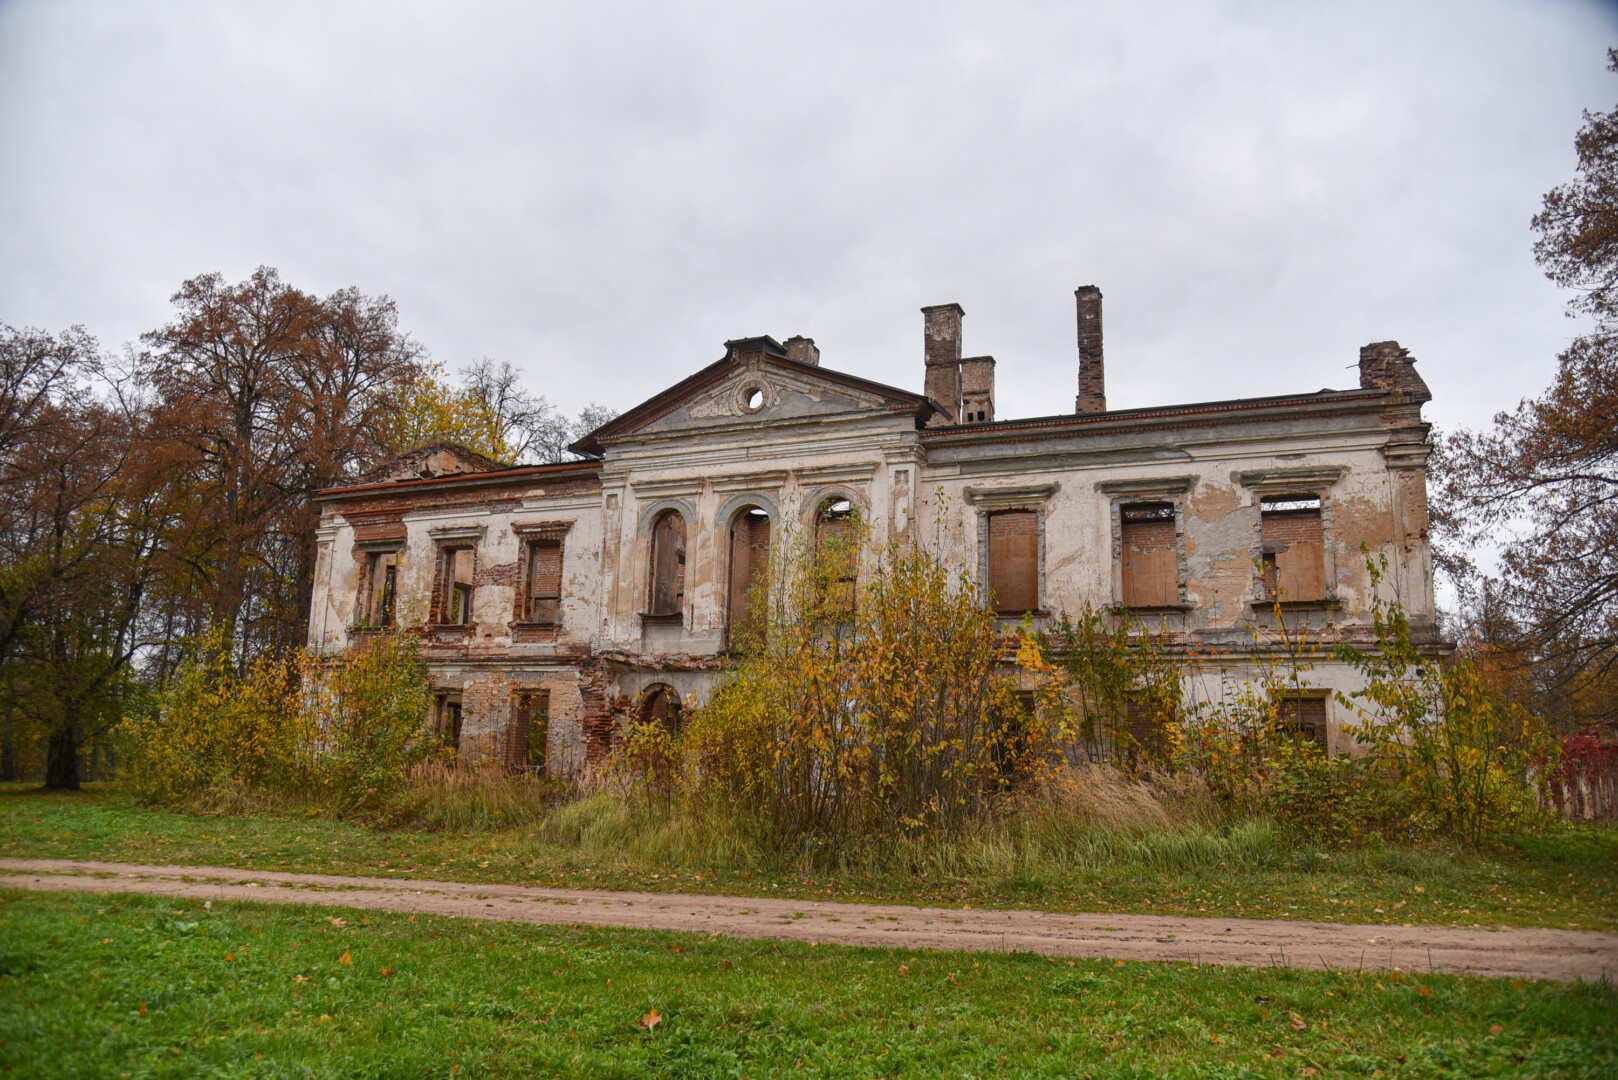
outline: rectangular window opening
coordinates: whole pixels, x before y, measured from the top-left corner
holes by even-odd
[[[1261,501],[1262,571],[1264,598],[1267,602],[1288,601],[1311,602],[1326,599],[1322,513],[1323,501],[1319,495],[1289,494],[1264,497]]]
[[[434,710],[434,727],[439,740],[451,750],[459,751],[462,728],[462,695],[458,692],[443,692],[436,695]]]
[[[1322,697],[1290,697],[1278,702],[1277,721],[1277,737],[1314,743],[1324,753],[1328,748],[1326,709],[1326,699]]]
[[[473,548],[450,548],[443,551],[443,592],[439,623],[447,625],[467,625],[471,623],[472,601],[474,587],[475,553]]]
[[[1179,602],[1179,565],[1175,508],[1169,501],[1125,505],[1120,508],[1121,529],[1122,597],[1124,606],[1134,608],[1159,608],[1176,606]]]
[[[988,519],[989,545],[989,583],[995,610],[1001,614],[1014,615],[1037,609],[1039,600],[1039,538],[1038,513],[1026,510],[1011,510],[991,513]]]
[[[365,587],[361,602],[360,622],[363,626],[378,628],[392,627],[395,617],[395,600],[397,589],[398,551],[371,552],[367,557],[365,571]]]
[[[525,621],[542,625],[557,625],[561,620],[561,588],[563,557],[563,544],[558,538],[538,538],[529,543],[527,574],[528,592]]]
[[[505,751],[505,763],[512,771],[529,771],[544,776],[546,769],[549,711],[549,691],[519,691],[514,695],[512,717],[508,730]]]

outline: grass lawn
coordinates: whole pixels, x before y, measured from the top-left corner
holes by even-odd
[[[781,1077],[1470,1076],[1611,1077],[1618,1071],[1618,994],[1611,985],[1567,985],[1464,978],[1210,968],[1192,966],[808,946],[673,933],[524,926],[349,910],[0,891],[0,1070],[31,1077],[389,1077],[398,1076]]]
[[[598,859],[541,842],[521,830],[464,833],[384,832],[316,816],[272,815],[217,817],[141,808],[115,789],[51,795],[16,785],[0,786],[0,857],[76,858],[493,882],[920,903],[1026,906],[1047,909],[1311,919],[1343,922],[1547,926],[1618,931],[1618,829],[1585,827],[1480,854],[1425,852],[1393,847],[1371,852],[1327,853],[1295,849],[1281,842],[1176,849],[1172,837],[1081,866],[1055,867],[936,880],[868,874],[771,873]]]

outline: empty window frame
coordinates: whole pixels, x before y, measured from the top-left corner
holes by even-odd
[[[834,496],[824,501],[817,512],[815,524],[816,570],[821,602],[830,614],[838,618],[851,614],[854,609],[858,563],[857,534],[854,508],[849,499]]]
[[[1262,568],[1264,600],[1268,602],[1308,602],[1326,600],[1322,514],[1322,499],[1316,494],[1292,494],[1261,497]]]
[[[524,607],[521,618],[525,622],[537,625],[558,625],[561,621],[561,589],[564,552],[562,538],[554,536],[537,536],[529,539],[526,545],[526,565],[524,571]]]
[[[1004,510],[988,514],[988,574],[993,606],[1001,614],[1020,614],[1039,608],[1039,514],[1032,510]]]
[[[686,523],[679,511],[666,511],[657,518],[652,530],[652,551],[649,614],[661,616],[679,614],[683,611],[686,551]]]
[[[363,627],[384,628],[394,625],[399,555],[397,551],[377,551],[366,553],[358,623]]]
[[[460,692],[442,692],[436,695],[434,703],[434,729],[440,741],[448,748],[455,751],[459,751],[462,728],[462,696]]]
[[[516,771],[526,771],[544,775],[546,770],[549,712],[548,690],[520,691],[513,696],[511,721],[508,728],[504,757],[507,768]]]
[[[441,551],[442,567],[439,624],[465,626],[471,623],[475,568],[475,549],[468,547],[446,547]]]
[[[640,719],[642,723],[659,724],[670,736],[679,736],[683,727],[683,704],[677,691],[668,686],[658,685],[647,691],[640,704]]]
[[[764,602],[755,592],[767,565],[772,528],[767,512],[757,507],[749,507],[736,514],[731,523],[729,542],[730,551],[727,614],[727,632],[731,648],[743,646],[754,625],[755,605]]]
[[[1326,710],[1326,698],[1317,697],[1288,697],[1278,702],[1277,717],[1277,737],[1315,743],[1323,753],[1328,749]]]
[[[1179,567],[1175,505],[1169,502],[1123,504],[1120,508],[1122,603],[1128,608],[1165,608],[1179,604]]]

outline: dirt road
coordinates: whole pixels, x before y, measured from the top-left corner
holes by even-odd
[[[544,924],[574,924],[693,932],[859,946],[976,951],[1029,951],[1047,955],[1188,961],[1219,965],[1422,971],[1518,978],[1564,980],[1618,978],[1618,935],[1554,929],[1493,930],[1110,914],[1049,913],[1025,910],[982,910],[677,894],[581,890],[257,871],[219,867],[187,867],[52,860],[0,859],[0,888],[105,893],[136,893],[182,898],[322,905]]]

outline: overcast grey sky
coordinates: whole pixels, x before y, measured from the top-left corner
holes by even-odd
[[[533,388],[571,411],[593,398],[622,410],[720,356],[727,337],[813,335],[828,366],[920,389],[922,304],[962,303],[967,353],[997,356],[1001,417],[1071,411],[1076,373],[1072,288],[1092,281],[1104,290],[1109,401],[1114,408],[1351,386],[1358,345],[1393,337],[1412,349],[1437,397],[1428,414],[1446,426],[1476,423],[1543,385],[1575,325],[1531,260],[1528,222],[1546,188],[1571,178],[1580,110],[1618,103],[1618,77],[1604,71],[1605,47],[1618,41],[1613,5],[1556,0],[1368,3],[679,3],[97,3],[0,2],[0,321],[54,328],[82,322],[113,349],[168,317],[168,297],[185,277],[213,269],[238,279],[262,263],[318,293],[349,285],[396,299],[404,325],[446,365],[488,355],[517,364]]]

